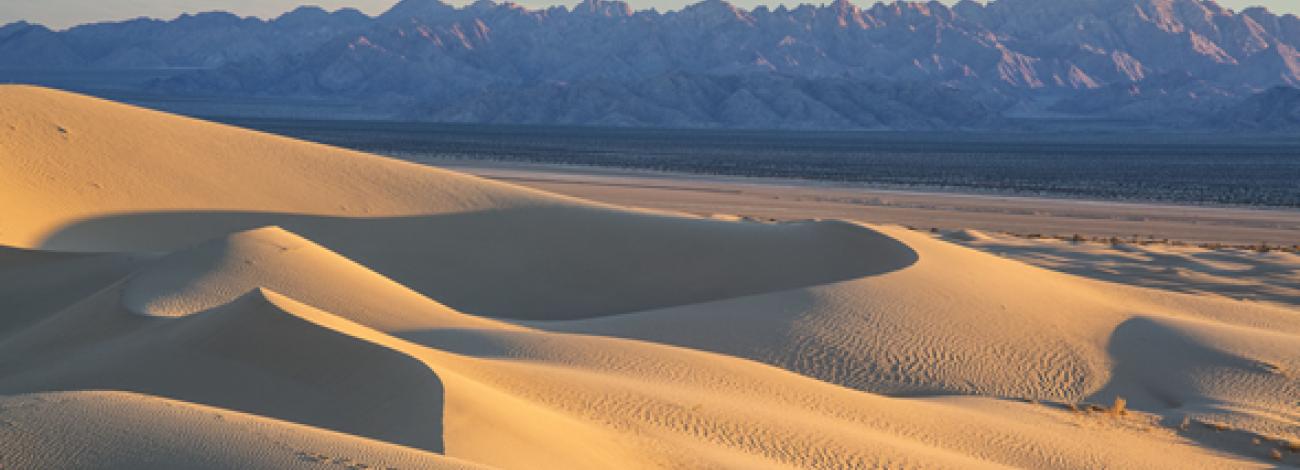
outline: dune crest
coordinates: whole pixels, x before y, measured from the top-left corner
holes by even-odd
[[[36,87],[8,85],[0,88],[0,155],[6,159],[0,177],[4,197],[0,204],[7,221],[0,229],[0,245],[34,247],[59,226],[78,219],[113,213],[122,214],[176,210],[236,210],[358,217],[442,214],[480,209],[560,203],[567,199],[428,167],[152,111],[70,93]]]
[[[0,214],[0,245],[61,250],[148,253],[171,252],[232,233],[275,225],[300,235],[461,312],[502,318],[525,319],[582,318],[688,304],[849,279],[905,267],[916,258],[906,246],[853,224],[830,221],[783,224],[738,223],[626,209],[544,193],[405,162],[160,113],[58,91],[22,86],[0,86],[0,153],[7,161],[0,169]],[[500,295],[501,285],[511,286],[511,295]],[[595,246],[603,253],[588,255]]]
[[[138,314],[163,317],[182,317],[216,308],[252,291],[271,290],[345,317],[351,321],[384,331],[420,330],[440,328],[510,328],[506,324],[459,313],[310,241],[278,227],[265,227],[214,239],[166,256],[133,273],[123,288],[124,307]]]
[[[1276,443],[1300,439],[1299,316],[1293,307],[1161,291],[1076,277],[962,247],[927,234],[840,220],[773,224],[726,218],[700,218],[621,208],[543,193],[444,171],[38,88],[0,85],[0,245],[0,300],[11,306],[0,323],[0,453],[20,465],[173,465],[197,458],[216,466],[284,467],[358,463],[427,468],[1072,468],[1265,468]],[[1110,403],[1127,399],[1126,410],[1088,411],[1086,403]],[[89,430],[64,429],[85,418],[95,423]],[[92,433],[131,428],[96,442]],[[16,435],[6,421],[37,431]],[[140,445],[150,456],[122,451]]]

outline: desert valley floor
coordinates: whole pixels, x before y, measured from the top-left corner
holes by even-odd
[[[1285,252],[1256,253],[1154,245],[1120,247],[1015,239],[971,230],[915,231],[900,226],[831,219],[774,222],[625,207],[35,87],[0,87],[0,468],[1109,468],[1176,469],[1273,468],[1300,465],[1300,256]]]

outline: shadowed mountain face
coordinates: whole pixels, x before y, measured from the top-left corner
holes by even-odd
[[[1220,122],[1227,127],[1257,129],[1275,131],[1293,131],[1300,128],[1300,89],[1280,86],[1254,96],[1227,110],[1219,116]]]
[[[1100,119],[1147,127],[1238,127],[1242,123],[1211,118],[1273,87],[1300,85],[1300,18],[1256,8],[1235,12],[1206,0],[997,0],[986,5],[965,0],[951,7],[938,3],[879,3],[863,9],[845,0],[818,6],[741,9],[719,0],[706,0],[676,12],[632,11],[623,1],[587,0],[577,6],[535,10],[483,0],[459,9],[434,0],[404,0],[374,19],[350,9],[332,13],[305,7],[268,22],[213,12],[169,21],[143,20],[83,26],[60,32],[21,22],[0,28],[0,69],[192,69],[130,84],[131,90],[174,95],[326,99],[363,104],[389,117],[432,121],[690,127],[864,129],[1008,128],[1025,119]]]

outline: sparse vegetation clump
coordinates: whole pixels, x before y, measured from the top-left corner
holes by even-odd
[[[1106,414],[1117,416],[1123,416],[1128,414],[1127,401],[1122,397],[1117,396],[1109,407],[1093,403],[1084,403],[1080,404],[1070,403],[1065,404],[1066,408],[1073,412],[1080,413],[1080,412]]]
[[[1222,432],[1231,430],[1233,428],[1231,426],[1225,423],[1217,422],[1208,422],[1202,421],[1201,423],[1205,426],[1218,432]]]
[[[1115,236],[1101,237],[1094,236],[1088,237],[1077,233],[1069,235],[1048,235],[1040,233],[1020,233],[1004,231],[1000,233],[1019,238],[1032,240],[1047,239],[1052,239],[1070,242],[1076,244],[1087,242],[1105,244],[1113,246],[1134,245],[1142,246],[1157,245],[1180,247],[1194,246],[1206,250],[1236,250],[1257,252],[1262,254],[1274,252],[1291,253],[1300,253],[1300,245],[1271,245],[1267,243],[1253,244],[1229,244],[1214,242],[1192,244],[1184,241],[1165,238],[1157,238],[1153,235],[1149,235],[1145,238],[1135,235],[1128,239]]]
[[[1116,416],[1122,416],[1127,414],[1127,402],[1123,397],[1117,396],[1114,400],[1112,405],[1109,410],[1110,413]]]

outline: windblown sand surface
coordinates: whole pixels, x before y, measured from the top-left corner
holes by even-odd
[[[1078,276],[1031,265],[897,227],[834,220],[765,224],[621,208],[323,146],[197,121],[46,89],[0,86],[0,328],[0,466],[7,468],[956,468],[1263,468],[1300,463],[1286,444],[1300,440],[1300,310],[1284,301],[1252,301]],[[1089,411],[1086,403],[1108,404],[1125,397],[1128,411]]]

